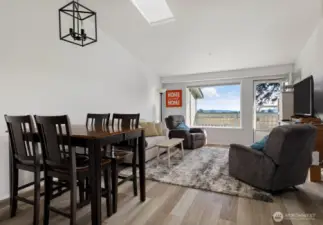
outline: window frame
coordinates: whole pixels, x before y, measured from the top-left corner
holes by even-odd
[[[242,107],[243,103],[242,92],[243,86],[243,82],[240,80],[241,81],[224,82],[220,82],[209,84],[192,85],[188,85],[187,88],[187,89],[194,88],[213,87],[226,86],[235,85],[239,85],[240,87],[240,122],[239,126],[227,127],[222,126],[218,126],[214,125],[214,126],[199,125],[191,124],[191,127],[209,128],[216,129],[243,129],[243,111]],[[191,110],[191,107],[188,107],[190,108],[186,110]]]

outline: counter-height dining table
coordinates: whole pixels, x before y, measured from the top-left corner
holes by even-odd
[[[126,128],[109,126],[105,127],[93,127],[89,128],[84,125],[71,125],[71,145],[77,147],[83,147],[88,149],[89,159],[90,180],[91,190],[90,198],[91,204],[91,217],[92,225],[97,225],[101,224],[101,153],[102,147],[112,144],[116,144],[124,141],[136,139],[138,138],[138,148],[136,148],[138,152],[139,168],[140,199],[142,202],[146,200],[145,175],[145,136],[143,128]],[[34,140],[39,141],[38,133],[34,133]]]
[[[143,128],[127,128],[108,126],[109,127],[88,128],[84,125],[71,125],[71,139],[73,146],[84,147],[88,148],[90,164],[90,173],[91,175],[90,179],[91,189],[91,215],[92,225],[96,225],[101,224],[101,154],[101,148],[110,144],[116,144],[128,140],[132,140],[138,137],[138,148],[136,148],[138,152],[139,167],[140,193],[140,199],[142,202],[146,200],[145,175],[145,136]]]

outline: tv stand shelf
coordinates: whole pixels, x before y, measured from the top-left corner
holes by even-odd
[[[313,117],[304,117],[296,116],[292,116],[292,121],[298,120],[301,122],[299,123],[309,124],[313,124],[313,125],[317,124],[321,124],[323,125],[321,121],[321,119]]]
[[[300,123],[307,124],[311,124],[317,127],[317,134],[315,146],[315,151],[319,152],[319,161],[322,162],[323,160],[323,125],[321,120],[317,118],[311,117],[303,117],[293,116],[292,119],[292,121],[299,120]],[[321,170],[323,167],[323,165],[314,165],[310,167],[310,181],[313,182],[322,182],[322,179]]]

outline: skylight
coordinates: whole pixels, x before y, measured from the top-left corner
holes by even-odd
[[[131,0],[131,1],[136,7],[142,15],[148,22],[151,26],[155,25],[167,23],[175,20],[174,16],[171,11],[166,1],[167,0]]]

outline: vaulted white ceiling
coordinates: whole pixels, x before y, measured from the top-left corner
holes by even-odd
[[[193,0],[166,0],[175,17],[175,21],[157,26],[151,26],[129,0],[100,0],[92,1],[86,0],[85,4],[98,12],[98,20],[100,29],[115,39],[136,57],[161,76],[188,74],[216,71],[230,70],[290,63],[294,61],[310,36],[318,22],[322,13],[321,0]]]

